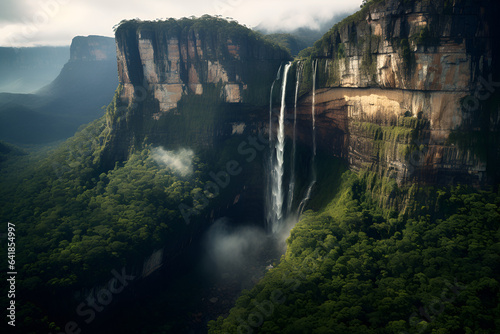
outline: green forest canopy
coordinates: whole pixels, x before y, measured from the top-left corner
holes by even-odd
[[[500,286],[498,280],[500,272],[500,193],[490,191],[477,191],[461,186],[452,188],[412,187],[405,190],[398,188],[394,181],[380,178],[372,173],[345,172],[339,193],[330,204],[318,212],[308,211],[293,230],[287,242],[288,248],[279,265],[273,269],[251,290],[244,291],[227,318],[221,317],[209,324],[209,333],[470,333],[492,333],[492,329],[500,327]],[[390,197],[408,198],[401,213],[386,204]]]

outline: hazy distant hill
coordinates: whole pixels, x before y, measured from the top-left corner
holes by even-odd
[[[74,117],[82,123],[87,123],[103,115],[101,107],[108,104],[111,100],[118,85],[118,81],[115,42],[114,38],[99,36],[90,36],[86,37],[78,36],[73,39],[71,47],[71,54],[69,62],[65,64],[59,76],[50,84],[37,91],[37,95],[52,99],[46,104],[44,111],[50,114]]]
[[[59,73],[64,65],[70,59],[70,49],[68,45],[61,47],[42,47],[18,48],[0,47],[0,92],[21,93],[30,93],[50,83]]]
[[[320,24],[319,29],[312,29],[307,27],[303,27],[288,31],[281,30],[275,31],[270,31],[260,26],[256,26],[255,30],[265,35],[267,39],[288,49],[292,55],[296,55],[305,48],[313,46],[314,42],[319,39],[335,24],[351,14],[352,13],[341,13],[334,16],[329,20]]]
[[[0,93],[0,140],[21,144],[28,144],[48,142],[67,138],[75,132],[80,125],[90,122],[103,114],[101,107],[109,103],[118,84],[116,57],[116,50],[114,38],[95,36],[82,37],[78,36],[73,39],[69,59],[55,79],[51,83],[31,94],[22,94]]]

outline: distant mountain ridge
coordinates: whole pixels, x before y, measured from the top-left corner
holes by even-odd
[[[94,35],[90,35],[86,37],[78,36],[73,39],[70,50],[70,61],[111,61],[116,62],[116,47],[114,42],[114,38]]]
[[[70,46],[63,46],[61,47],[42,47],[22,48],[0,47],[0,92],[19,93],[31,93],[51,82],[58,74],[64,65],[68,61],[70,54]]]
[[[98,36],[78,36],[73,39],[70,51],[69,60],[64,66],[57,77],[50,83],[32,94],[18,94],[0,93],[0,139],[17,144],[26,144],[41,143],[65,139],[74,134],[78,127],[103,115],[102,107],[108,104],[118,84],[116,57],[116,50],[114,38]]]

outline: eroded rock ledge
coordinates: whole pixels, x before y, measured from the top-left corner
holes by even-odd
[[[491,170],[498,159],[497,147],[499,134],[498,91],[491,82],[498,78],[498,53],[499,36],[493,14],[499,5],[492,1],[453,1],[435,0],[409,1],[383,0],[374,1],[359,12],[336,25],[316,43],[311,58],[304,65],[299,113],[304,121],[301,126],[306,129],[310,118],[312,60],[318,62],[316,107],[319,140],[323,147],[346,159],[353,169],[368,168],[395,175],[402,182],[411,178],[448,182],[453,181],[480,183],[496,172]]]
[[[268,90],[268,85],[281,62],[289,57],[285,51],[266,42],[248,29],[233,22],[207,16],[199,19],[188,19],[153,22],[130,21],[121,25],[116,32],[118,65],[120,82],[125,86],[121,98],[131,101],[138,86],[152,92],[159,105],[155,118],[176,108],[182,96],[191,94],[200,95],[205,92],[204,86],[208,84],[220,84],[219,92],[223,101],[229,103],[243,103],[266,104],[266,98],[261,100],[255,97],[263,97]]]

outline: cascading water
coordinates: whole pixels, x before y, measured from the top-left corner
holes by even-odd
[[[269,160],[267,182],[266,201],[266,205],[267,223],[269,228],[271,227],[274,215],[273,208],[272,199],[273,187],[272,172],[274,168],[274,159],[272,129],[272,115],[273,97],[274,87],[276,82],[280,80],[281,74],[282,65],[281,64],[277,72],[276,77],[271,86],[270,94],[269,115],[269,126],[268,130],[269,144]]]
[[[269,143],[270,149],[272,146],[272,107],[273,95],[274,85],[276,81],[280,80],[280,75],[282,66],[281,64],[276,75],[276,77],[271,86],[270,95],[270,99],[269,118]]]
[[[298,210],[298,215],[301,214],[310,197],[313,188],[317,180],[316,170],[315,166],[316,148],[316,138],[315,115],[315,98],[316,78],[317,64],[317,60],[314,60],[312,64],[312,72],[313,78],[312,83],[313,87],[312,98],[312,106],[311,110],[312,116],[312,133],[313,151],[313,155],[311,160],[312,178],[307,190],[305,196],[299,205]]]
[[[270,173],[268,185],[267,216],[267,220],[269,231],[273,234],[279,233],[283,221],[289,217],[293,217],[297,218],[303,211],[311,196],[312,191],[317,181],[317,175],[315,163],[316,153],[316,114],[315,116],[316,92],[317,60],[312,61],[312,103],[311,107],[312,125],[312,142],[313,150],[311,160],[311,179],[304,196],[299,205],[296,211],[292,210],[295,189],[296,147],[297,104],[299,85],[303,68],[303,64],[299,62],[297,66],[295,92],[294,111],[293,132],[290,169],[290,177],[289,181],[286,207],[284,209],[285,192],[283,184],[284,170],[285,130],[285,96],[288,72],[292,63],[287,63],[283,69],[281,93],[281,101],[277,135],[274,141],[272,134],[272,97],[275,82],[280,79],[281,66],[275,81],[272,83],[270,99],[269,142],[270,151],[269,162]]]
[[[295,187],[295,165],[296,143],[296,132],[297,110],[297,106],[298,94],[299,90],[300,76],[302,72],[303,65],[300,61],[297,63],[296,78],[295,94],[294,105],[294,110],[293,133],[293,139],[291,159],[291,169],[288,196],[287,212],[291,212],[293,202]]]
[[[284,68],[281,92],[281,102],[277,138],[274,149],[275,154],[271,153],[270,161],[271,165],[271,195],[270,212],[268,212],[268,224],[272,233],[276,233],[280,229],[280,224],[283,218],[283,211],[284,193],[282,188],[284,171],[283,166],[284,160],[285,138],[285,98],[287,78],[288,73],[291,63],[287,63]],[[270,133],[272,128],[270,127]]]
[[[314,162],[316,154],[316,140],[315,113],[315,96],[316,82],[317,64],[317,60],[313,60],[313,81],[312,86],[313,84],[312,101],[312,126],[313,134],[312,138],[313,144],[313,157],[312,161],[314,167]],[[313,167],[313,171],[314,179],[316,178],[315,174],[315,170]]]

